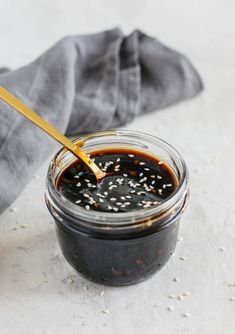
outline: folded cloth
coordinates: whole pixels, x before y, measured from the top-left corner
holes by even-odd
[[[197,72],[187,58],[181,54],[165,46],[155,39],[137,30],[125,37],[118,28],[95,34],[67,37],[57,43],[33,62],[16,70],[9,70],[5,68],[0,71],[0,84],[64,133],[71,135],[117,127],[131,121],[138,114],[155,110],[194,96],[202,90],[202,82]],[[0,100],[0,213],[6,209],[20,193],[24,187],[45,159],[52,153],[56,146],[55,142],[48,136]]]

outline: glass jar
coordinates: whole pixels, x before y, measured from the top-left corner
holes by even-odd
[[[57,189],[57,182],[60,175],[76,159],[67,149],[62,149],[58,152],[50,163],[46,183],[45,197],[47,206],[55,221],[57,237],[62,251],[67,261],[81,274],[87,278],[98,283],[110,285],[123,285],[136,283],[146,279],[162,268],[173,252],[176,245],[180,218],[185,208],[188,196],[188,175],[186,166],[182,158],[174,148],[159,138],[143,133],[131,131],[106,131],[77,138],[74,142],[83,146],[83,150],[87,153],[108,148],[114,149],[127,148],[149,153],[159,158],[170,166],[176,174],[179,184],[174,193],[158,206],[124,213],[88,211],[81,207],[71,202],[61,195]]]

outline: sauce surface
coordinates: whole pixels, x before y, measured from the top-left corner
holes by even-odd
[[[90,156],[94,161],[107,175],[98,184],[95,177],[84,165],[77,161],[66,168],[59,177],[57,184],[57,189],[65,198],[79,206],[83,207],[87,210],[93,210],[103,212],[127,212],[157,206],[167,199],[175,190],[178,184],[177,178],[171,167],[157,158],[139,151],[122,149],[116,149],[91,152]]]

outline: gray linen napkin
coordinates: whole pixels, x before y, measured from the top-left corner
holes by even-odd
[[[187,58],[181,54],[165,46],[155,39],[139,31],[135,31],[126,37],[116,28],[96,34],[67,37],[57,43],[33,62],[16,70],[11,71],[4,68],[0,72],[0,84],[67,135],[73,135],[116,127],[131,121],[138,114],[155,110],[194,96],[202,90],[202,83],[198,74]],[[0,213],[9,206],[22,190],[41,164],[53,151],[56,147],[56,143],[22,116],[0,100]]]

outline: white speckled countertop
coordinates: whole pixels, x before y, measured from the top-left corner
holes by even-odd
[[[235,187],[233,170],[235,163],[235,87],[235,22],[234,18],[235,4],[233,0],[164,1],[156,0],[137,1],[131,0],[100,0],[92,1],[70,0],[66,1],[58,0],[1,0],[0,41],[0,64],[14,68],[30,61],[64,35],[97,31],[120,24],[127,33],[136,26],[156,36],[164,42],[187,54],[200,71],[205,83],[205,92],[195,99],[164,110],[143,116],[135,120],[128,128],[148,132],[171,142],[181,153],[189,166],[191,198],[180,228],[180,239],[175,254],[161,272],[146,282],[133,286],[121,288],[104,287],[87,281],[76,274],[65,261],[58,246],[51,217],[44,204],[43,191],[47,165],[45,164],[15,203],[0,218],[0,334],[94,334],[155,334],[159,333],[166,334],[235,334],[235,288],[228,285],[235,282]],[[191,293],[182,300],[172,299],[168,295],[181,295],[186,292]],[[173,281],[174,277],[180,277],[180,282]],[[188,258],[182,262],[181,256]]]

